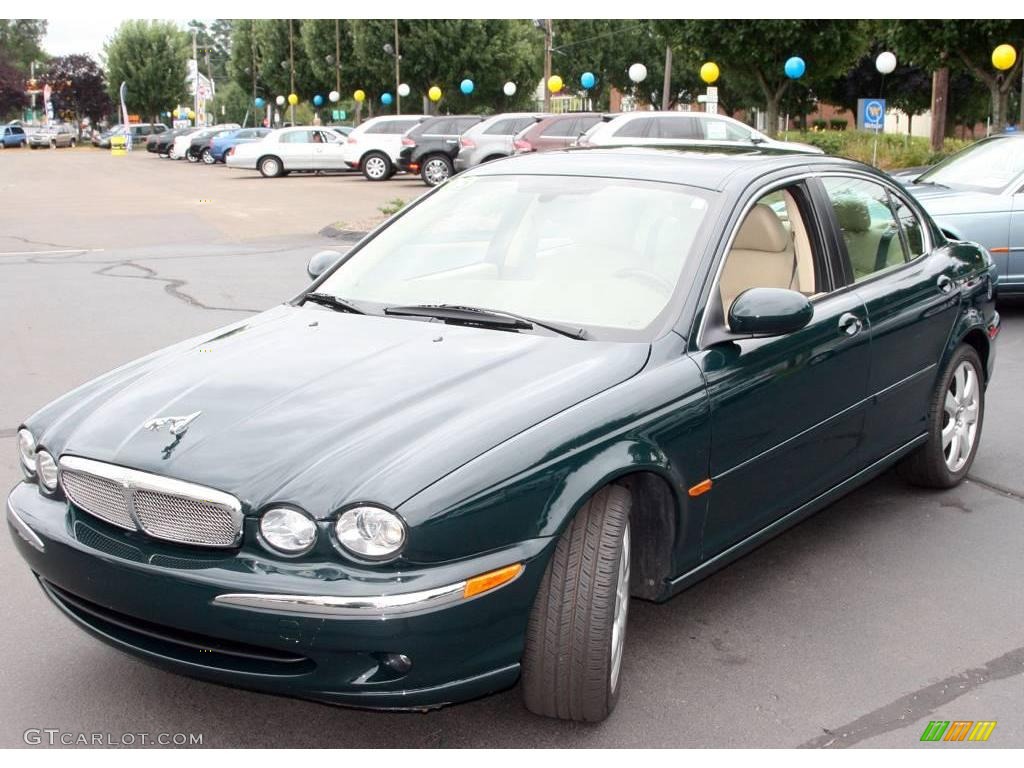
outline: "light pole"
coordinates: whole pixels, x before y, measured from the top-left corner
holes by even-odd
[[[398,20],[394,19],[394,45],[387,43],[382,47],[386,54],[394,56],[395,70],[395,94],[396,114],[401,115],[401,97],[399,93],[400,79],[400,62],[401,56],[399,43]]]
[[[289,92],[289,97],[296,92],[295,91],[294,47],[293,42],[293,24],[291,19],[288,20],[289,44],[290,89]],[[295,123],[295,106],[291,103],[291,99],[289,98],[290,112],[290,121],[293,126]]]

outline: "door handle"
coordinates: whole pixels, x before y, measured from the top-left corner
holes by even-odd
[[[847,312],[840,317],[838,326],[841,331],[847,335],[852,337],[859,333],[863,327],[863,323],[855,314]]]
[[[940,275],[937,280],[937,286],[941,292],[947,294],[952,292],[954,288],[954,281],[946,275]]]

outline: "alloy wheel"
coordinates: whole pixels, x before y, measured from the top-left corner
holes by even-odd
[[[423,171],[425,179],[430,186],[435,186],[441,183],[447,179],[449,175],[448,164],[439,158],[435,158],[428,161],[425,165]]]
[[[204,164],[215,164],[216,160],[209,149],[204,149],[202,153],[201,158]]]
[[[610,689],[614,692],[617,687],[622,662],[630,595],[630,527],[627,519],[623,532],[615,596],[614,614],[612,628],[610,683]]]
[[[968,361],[963,361],[958,366],[951,380],[945,396],[942,435],[943,453],[947,467],[951,473],[960,472],[970,457],[977,437],[980,400],[979,378],[975,369]]]

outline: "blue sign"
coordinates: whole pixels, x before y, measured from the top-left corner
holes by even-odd
[[[876,130],[884,128],[886,105],[885,99],[863,99],[862,124],[864,128]]]

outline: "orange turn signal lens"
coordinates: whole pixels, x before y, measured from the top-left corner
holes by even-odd
[[[705,493],[711,489],[713,484],[711,479],[708,478],[693,486],[688,491],[688,495],[691,497],[696,497]]]
[[[466,581],[463,594],[463,598],[470,598],[496,588],[510,582],[519,576],[523,570],[522,564],[514,564],[476,576]]]

